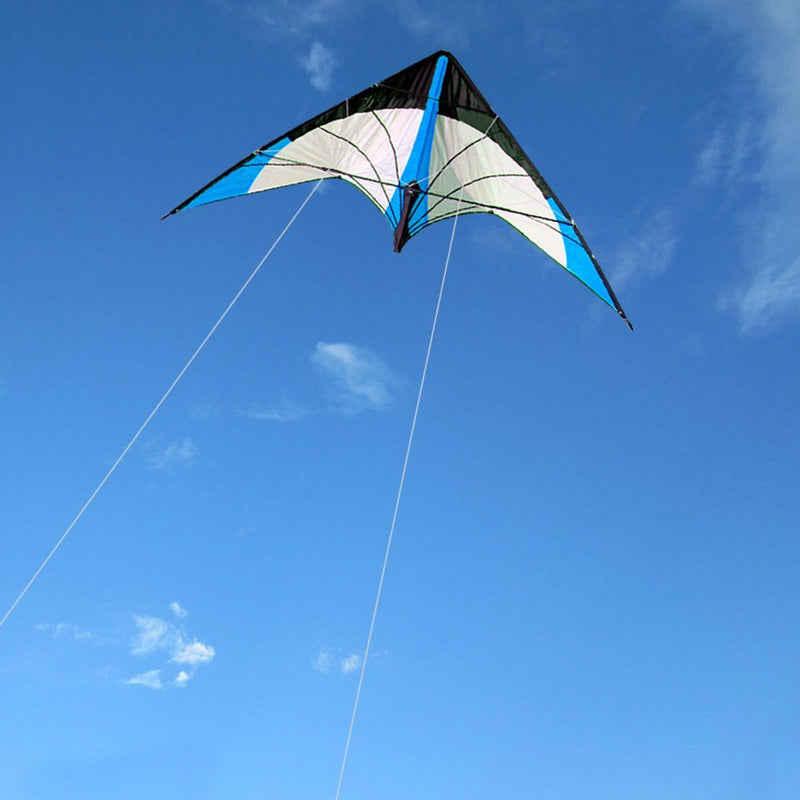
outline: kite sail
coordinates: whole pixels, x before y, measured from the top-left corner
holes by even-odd
[[[257,149],[168,213],[242,195],[327,178],[339,178],[359,188],[380,210],[394,230],[394,250],[399,253],[408,240],[428,225],[463,213],[490,213],[507,222],[590,289],[630,324],[610,285],[569,213],[455,58],[441,50],[344,101]]]

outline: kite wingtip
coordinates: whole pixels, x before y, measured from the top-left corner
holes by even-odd
[[[634,328],[634,327],[629,319],[623,314],[620,315],[627,325],[632,332]]]

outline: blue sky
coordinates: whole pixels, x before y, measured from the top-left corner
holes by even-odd
[[[0,346],[2,605],[7,609],[308,192],[298,187],[192,210],[160,223],[161,215],[246,153],[334,103],[442,47],[453,51],[580,224],[636,331],[497,219],[472,215],[459,223],[342,798],[706,798],[782,800],[800,795],[798,436],[800,297],[800,10],[794,0],[678,0],[674,2],[405,2],[399,6],[361,0],[55,4],[35,1],[7,8],[1,52],[4,204]],[[333,797],[450,230],[447,222],[427,229],[396,256],[387,224],[353,187],[332,183],[321,188],[0,632],[0,793],[8,800]]]

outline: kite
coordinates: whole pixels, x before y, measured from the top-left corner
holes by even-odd
[[[169,212],[165,217],[181,210],[234,197],[322,179],[338,178],[354,185],[377,206],[394,231],[394,251],[400,252],[409,239],[434,222],[468,213],[490,213],[503,219],[611,306],[632,327],[597,261],[567,210],[452,54],[441,50],[332,107],[254,151]]]

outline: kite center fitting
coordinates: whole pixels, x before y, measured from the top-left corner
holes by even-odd
[[[402,194],[402,206],[400,218],[394,233],[394,252],[400,253],[404,245],[410,238],[410,234],[408,228],[411,213],[418,199],[422,194],[422,190],[416,180],[413,180],[409,183],[399,188]]]

